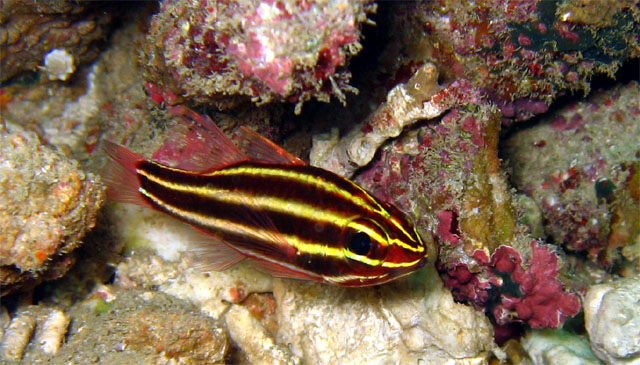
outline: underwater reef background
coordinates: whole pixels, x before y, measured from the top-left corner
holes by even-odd
[[[146,2],[4,0],[0,8],[0,358],[6,363],[279,363],[286,364],[385,363],[470,364],[521,363],[632,363],[640,360],[640,144],[640,0],[377,1],[367,0],[202,0]],[[312,164],[351,179],[381,200],[395,205],[411,218],[428,247],[429,264],[411,276],[377,287],[347,288],[270,276],[246,261],[222,272],[208,272],[193,264],[199,237],[189,226],[150,209],[107,201],[101,172],[107,160],[102,141],[112,141],[170,166],[206,148],[185,121],[207,115],[230,137],[246,126]]]

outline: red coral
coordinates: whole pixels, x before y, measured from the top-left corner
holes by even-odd
[[[457,215],[455,212],[448,210],[444,210],[437,213],[438,221],[437,232],[440,238],[444,241],[454,245],[458,243],[460,239],[458,229]]]
[[[487,281],[481,281],[476,273],[472,273],[465,265],[460,264],[453,268],[448,270],[444,279],[446,287],[451,288],[454,299],[461,302],[466,301],[470,301],[477,307],[483,307],[489,298],[489,290],[492,284]]]
[[[531,265],[526,271],[521,267],[519,256],[514,260],[514,250],[505,246],[499,248],[494,257],[501,249],[510,250],[509,254],[496,259],[496,270],[498,261],[504,263],[504,257],[508,256],[514,265],[511,277],[514,282],[518,284],[522,293],[522,298],[513,298],[505,295],[500,305],[494,307],[494,315],[498,324],[505,324],[511,321],[505,319],[504,313],[508,313],[521,321],[527,322],[532,328],[560,328],[566,319],[571,316],[575,316],[581,310],[580,302],[575,294],[564,292],[562,283],[557,279],[558,273],[558,259],[555,253],[546,247],[540,245],[535,241],[531,242],[532,252]]]
[[[523,322],[534,328],[560,328],[567,318],[575,315],[580,311],[581,305],[575,294],[565,292],[562,284],[558,279],[558,258],[554,251],[547,246],[541,245],[535,240],[531,242],[532,254],[529,267],[525,268],[520,253],[511,246],[501,246],[494,252],[489,261],[485,260],[487,255],[478,250],[473,256],[479,258],[478,263],[481,268],[477,273],[472,273],[466,265],[460,264],[444,270],[444,281],[446,286],[451,289],[455,299],[459,301],[468,301],[478,308],[491,307],[491,313],[498,326],[504,326],[514,322]],[[488,305],[488,298],[492,298],[493,305]],[[515,288],[508,284],[516,284]],[[440,264],[441,272],[444,265]]]

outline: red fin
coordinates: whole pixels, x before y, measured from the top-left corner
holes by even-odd
[[[217,170],[236,163],[249,160],[248,156],[237,148],[237,147],[208,116],[199,114],[183,106],[177,106],[169,109],[170,113],[183,119],[184,124],[179,127],[187,127],[185,131],[173,130],[170,138],[153,154],[153,160],[169,166],[192,171],[208,171]]]
[[[146,207],[151,207],[150,203],[143,198],[142,194],[138,191],[139,185],[139,180],[137,174],[137,165],[141,162],[147,160],[142,156],[137,154],[121,146],[107,140],[103,140],[102,148],[110,158],[108,162],[102,170],[101,176],[107,186],[107,199],[115,201],[134,204]]]
[[[306,280],[319,280],[308,274],[287,267],[280,264],[275,263],[267,261],[253,259],[252,261],[256,266],[260,270],[269,274],[275,277],[295,279]]]
[[[238,130],[237,139],[243,151],[253,160],[261,161],[269,163],[292,165],[306,165],[306,162],[291,154],[270,140],[243,126]]]
[[[199,270],[204,271],[222,271],[233,266],[246,258],[243,255],[228,244],[215,235],[211,233],[204,231],[199,228],[194,226],[199,238],[194,244],[195,247],[191,249],[195,254],[195,260],[194,267]]]

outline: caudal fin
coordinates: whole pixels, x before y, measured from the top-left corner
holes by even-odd
[[[109,141],[103,140],[102,148],[109,157],[109,160],[103,169],[101,175],[103,180],[107,186],[107,199],[115,201],[134,204],[146,207],[152,207],[139,191],[140,186],[137,171],[138,164],[146,160],[143,156],[137,154],[129,150],[124,147]]]

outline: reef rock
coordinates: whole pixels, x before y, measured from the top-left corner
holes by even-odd
[[[584,302],[585,326],[590,338],[592,350],[599,358],[608,363],[638,363],[640,359],[640,316],[640,277],[636,276],[617,280],[607,284],[596,285],[590,288],[586,295]]]
[[[345,102],[344,91],[357,91],[347,84],[352,76],[346,68],[349,59],[360,50],[360,28],[367,19],[367,12],[371,12],[376,8],[367,1],[340,0],[336,1],[303,1],[281,0],[277,1],[247,0],[231,2],[213,0],[199,1],[179,1],[170,0],[161,2],[160,11],[153,17],[146,42],[143,47],[148,81],[168,89],[197,103],[215,104],[219,108],[227,108],[236,105],[239,100],[250,100],[264,104],[273,100],[302,103],[312,98],[327,102],[332,95]]]
[[[273,294],[278,304],[279,327],[278,336],[280,342],[289,344],[293,353],[311,364],[406,363],[443,363],[449,360],[472,362],[487,358],[488,352],[494,347],[492,326],[484,315],[470,307],[455,303],[449,291],[444,287],[433,267],[417,272],[414,277],[380,287],[357,289],[342,288],[307,282],[278,281]]]
[[[557,330],[546,329],[542,330],[530,330],[527,334],[521,341],[523,346],[535,364],[555,364],[559,365],[564,364],[597,365],[600,363],[589,347],[587,339],[575,334],[562,330]]]
[[[55,49],[67,54],[74,67],[78,64],[90,62],[98,56],[98,43],[105,37],[113,17],[113,8],[106,2],[47,1],[43,2],[37,2],[21,0],[7,0],[0,4],[0,68],[0,81],[5,81],[21,72],[30,71],[36,71],[39,67],[46,69],[50,67],[47,63],[47,59]],[[50,78],[66,80],[66,76],[53,78],[48,69],[46,72]]]
[[[638,175],[640,135],[640,107],[637,102],[640,95],[640,84],[633,82],[592,95],[588,100],[571,104],[544,119],[533,127],[521,130],[509,137],[504,146],[505,155],[510,159],[513,170],[510,178],[517,188],[533,198],[542,211],[545,222],[545,231],[558,244],[563,244],[568,250],[585,252],[593,260],[608,266],[620,261],[624,255],[630,261],[636,261],[636,254],[619,249],[635,244],[640,236],[640,179]]]
[[[79,170],[76,162],[43,145],[35,134],[30,132],[0,132],[0,155],[2,159],[0,166],[0,246],[0,292],[5,295],[26,282],[36,283],[44,279],[53,279],[62,276],[73,263],[72,251],[79,245],[84,234],[95,225],[96,215],[105,198],[102,186],[98,183],[95,175]]]

